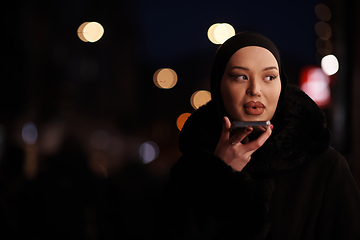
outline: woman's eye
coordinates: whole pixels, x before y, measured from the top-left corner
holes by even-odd
[[[277,78],[277,76],[273,75],[271,76],[266,76],[265,79],[267,81],[271,81]]]
[[[247,80],[248,79],[246,75],[239,75],[234,77],[236,78],[234,79],[239,80]]]

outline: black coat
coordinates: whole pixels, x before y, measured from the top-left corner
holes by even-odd
[[[323,113],[308,96],[296,87],[289,87],[285,104],[274,126],[273,133],[263,146],[253,154],[251,160],[241,172],[234,171],[213,153],[220,135],[221,127],[216,117],[214,104],[211,102],[194,112],[185,124],[180,136],[180,149],[183,155],[172,168],[169,186],[166,193],[167,211],[167,239],[298,239],[360,239],[360,194],[345,159],[330,146],[330,136]]]

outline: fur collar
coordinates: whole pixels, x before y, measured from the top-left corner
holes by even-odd
[[[243,170],[255,173],[262,173],[293,168],[311,159],[327,149],[330,144],[331,139],[329,130],[326,126],[326,119],[321,109],[317,106],[315,102],[296,86],[288,86],[284,105],[275,122],[272,136],[268,139],[264,145],[254,153],[250,162]],[[180,151],[184,154],[191,153],[203,148],[213,152],[217,144],[222,127],[215,110],[215,104],[211,101],[197,110],[189,117],[180,135],[179,144]]]

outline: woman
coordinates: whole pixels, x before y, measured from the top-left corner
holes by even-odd
[[[331,239],[360,239],[360,194],[347,165],[346,161],[340,154],[330,147],[330,135],[324,114],[308,96],[296,87],[287,85],[287,80],[281,62],[279,51],[271,41],[258,33],[246,32],[235,35],[225,42],[217,51],[213,65],[211,80],[212,101],[194,112],[184,126],[179,138],[179,146],[183,155],[172,168],[169,187],[166,195],[169,206],[169,226],[173,239]],[[255,135],[252,127],[231,133],[231,121],[262,121],[271,120],[271,126],[266,127],[260,135]]]

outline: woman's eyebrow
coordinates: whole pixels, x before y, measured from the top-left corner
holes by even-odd
[[[241,69],[249,71],[249,69],[244,67],[238,66],[234,66],[229,69]]]
[[[230,68],[230,70],[235,69],[240,69],[244,70],[249,71],[249,69],[244,67],[238,66],[234,66]],[[262,71],[272,70],[273,69],[278,70],[277,67],[273,66],[269,66],[271,67],[267,67]]]
[[[272,70],[273,69],[278,70],[277,67],[273,66],[271,66],[266,68],[262,71]]]

